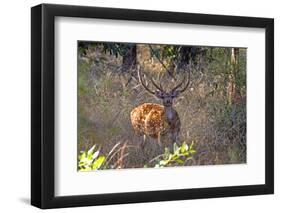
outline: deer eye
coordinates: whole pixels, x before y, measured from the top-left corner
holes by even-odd
[[[171,95],[172,98],[174,98],[178,97],[179,93],[176,91],[174,91]]]
[[[164,96],[163,92],[162,92],[158,90],[158,91],[155,92],[155,95],[159,98],[164,98]]]

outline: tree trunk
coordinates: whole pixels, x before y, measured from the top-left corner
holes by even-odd
[[[186,46],[182,46],[180,50],[180,56],[178,66],[178,68],[181,68],[179,69],[183,68],[190,63],[191,49],[193,47]]]
[[[122,70],[122,72],[128,72],[130,70],[135,69],[136,65],[136,45],[132,45],[126,52],[124,56],[123,54]]]
[[[229,78],[228,89],[228,103],[230,104],[234,104],[239,103],[241,99],[241,95],[240,90],[236,83],[237,81],[237,77],[239,70],[239,48],[231,48],[231,71],[228,77]]]

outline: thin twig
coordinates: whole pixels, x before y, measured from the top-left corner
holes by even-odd
[[[114,163],[113,168],[115,168],[119,163],[121,161],[131,153],[126,153],[126,154],[119,158],[115,164]]]
[[[165,65],[162,61],[157,55],[153,49],[150,44],[148,45],[153,55],[154,56],[155,56],[160,63],[168,73],[170,77],[172,77],[175,81],[176,79],[172,73],[170,71]]]

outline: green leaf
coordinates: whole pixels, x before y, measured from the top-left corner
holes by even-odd
[[[94,150],[96,146],[97,145],[93,145],[91,149],[89,149],[87,154],[89,155],[93,154]]]
[[[86,158],[86,152],[81,152],[83,153],[79,155],[79,160],[81,160],[85,158]]]
[[[187,144],[185,143],[187,142],[183,142],[183,143],[180,148],[182,154],[183,153],[185,152],[188,151],[188,147],[189,148]]]
[[[197,152],[195,150],[191,150],[189,151],[191,154],[195,154]]]
[[[97,158],[99,154],[100,151],[98,149],[93,155],[91,159],[93,160]]]
[[[178,146],[177,143],[174,143],[173,145],[173,149],[174,153],[178,150]]]
[[[93,171],[94,170],[98,170],[101,166],[105,160],[105,156],[99,156],[94,162],[92,166]]]
[[[171,153],[168,158],[168,160],[170,160],[174,157],[173,156]]]
[[[193,148],[194,142],[193,140],[190,146],[191,151]]]
[[[169,149],[166,147],[164,153],[164,155],[168,157],[170,153]]]
[[[82,160],[78,163],[81,163],[86,166],[86,165],[90,165],[92,162],[92,160],[87,158],[82,158],[84,159],[80,159]]]
[[[180,159],[177,159],[176,162],[181,165],[185,164],[184,163],[184,161]]]
[[[161,160],[159,163],[160,166],[166,166],[169,162],[169,160]]]

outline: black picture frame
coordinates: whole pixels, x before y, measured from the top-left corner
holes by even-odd
[[[31,204],[37,207],[45,209],[50,208],[70,207],[112,204],[147,202],[205,198],[215,198],[220,197],[270,194],[274,193],[274,20],[269,18],[262,18],[231,16],[186,13],[155,11],[104,8],[98,7],[74,6],[42,4],[31,8]],[[266,128],[265,143],[265,184],[259,185],[231,186],[207,188],[153,191],[122,193],[103,194],[62,196],[58,197],[54,196],[55,182],[54,160],[55,138],[55,105],[54,64],[55,56],[54,52],[55,48],[54,43],[54,21],[57,16],[69,17],[92,18],[154,22],[191,24],[225,26],[231,26],[257,28],[264,28],[266,33],[265,63],[266,115],[265,123]]]

